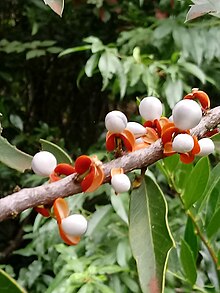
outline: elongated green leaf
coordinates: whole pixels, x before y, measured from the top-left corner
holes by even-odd
[[[126,200],[128,200],[128,194],[126,193],[122,194],[118,196],[114,195],[116,194],[112,192],[111,199],[111,203],[115,211],[120,218],[127,224],[128,224],[128,218],[126,206]]]
[[[61,148],[55,144],[46,140],[42,139],[40,139],[41,147],[42,145],[42,150],[51,152],[56,158],[58,163],[65,163],[72,164],[72,160],[68,154]]]
[[[93,55],[87,60],[85,67],[85,72],[88,77],[91,77],[93,74],[94,69],[97,67],[98,63],[98,60],[99,56],[97,53]]]
[[[210,170],[209,161],[207,157],[204,157],[198,161],[196,165],[193,169],[190,175],[187,180],[185,188],[183,192],[182,197],[186,209],[189,209],[194,203],[200,199],[206,187],[209,178],[209,174]]]
[[[208,237],[210,238],[216,233],[217,233],[220,228],[220,207],[219,207],[214,214],[206,229]]]
[[[26,293],[26,291],[11,277],[5,272],[1,269],[0,270],[0,289],[1,293]]]
[[[183,239],[181,242],[181,246],[180,257],[183,269],[187,279],[188,279],[192,286],[193,285],[194,285],[196,281],[197,275],[196,267],[194,258],[193,253],[190,248],[188,244]]]
[[[30,169],[31,167],[32,156],[29,155],[19,150],[14,146],[9,143],[6,139],[0,136],[0,161],[4,164],[11,168],[12,168],[21,172],[23,172],[27,169]]]
[[[61,57],[65,55],[71,54],[77,52],[83,51],[91,49],[91,45],[83,45],[85,46],[81,46],[70,48],[69,48],[61,52],[58,56],[59,57]]]
[[[64,7],[64,0],[44,0],[45,4],[49,6],[52,10],[60,16],[62,16],[63,11]]]
[[[197,236],[196,236],[194,231],[195,229],[192,221],[190,217],[188,217],[187,222],[185,228],[184,238],[185,242],[189,245],[190,248],[193,253],[193,254],[195,261],[196,261],[198,254],[198,245]]]
[[[162,192],[156,183],[151,178],[146,176],[140,187],[140,188],[133,190],[130,201],[130,218],[129,237],[133,255],[136,260],[140,283],[143,293],[159,293],[163,292],[164,288],[165,271],[168,254],[174,244],[170,234],[167,222],[167,205]]]

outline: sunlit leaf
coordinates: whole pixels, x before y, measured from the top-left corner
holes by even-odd
[[[1,268],[0,271],[0,287],[1,293],[27,293],[17,282],[4,271]]]
[[[45,4],[47,5],[56,13],[61,17],[63,12],[64,6],[64,0],[44,0]]]
[[[99,55],[97,53],[93,55],[87,60],[85,67],[85,72],[88,77],[91,77],[93,74],[94,69],[97,67],[98,63],[98,59]]]
[[[207,157],[203,157],[205,158],[200,159],[192,170],[192,171],[186,182],[185,188],[183,192],[182,197],[186,209],[189,209],[195,202],[199,200],[202,195],[207,184],[209,178],[209,174],[210,170],[209,161]]]
[[[14,146],[9,143],[6,139],[0,136],[0,161],[4,164],[11,168],[12,168],[21,172],[23,172],[27,169],[31,169],[32,156],[23,152],[19,150]]]
[[[183,90],[183,84],[181,80],[172,81],[171,79],[167,79],[167,81],[165,84],[165,93],[167,100],[168,103],[170,108],[172,109],[178,101],[182,98]]]
[[[85,46],[81,46],[70,48],[69,48],[61,52],[58,56],[59,57],[60,57],[70,54],[77,52],[85,51],[91,49],[91,46],[89,45],[83,45]]]
[[[56,158],[58,163],[65,163],[72,164],[73,161],[72,160],[70,157],[62,148],[51,142],[43,139],[40,139],[40,143],[41,143],[42,150],[51,152]]]
[[[192,286],[193,285],[194,285],[196,281],[197,275],[196,267],[194,258],[193,253],[190,248],[186,241],[182,240],[181,243],[180,259],[182,264],[183,269],[187,279],[188,279]]]
[[[167,223],[167,205],[162,192],[156,183],[149,177],[145,177],[140,188],[133,190],[130,201],[130,218],[129,237],[133,255],[136,260],[140,283],[143,293],[159,293],[163,292],[164,288],[165,270],[169,251],[174,246]]]

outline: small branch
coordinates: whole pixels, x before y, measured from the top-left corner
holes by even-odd
[[[11,217],[16,217],[21,212],[28,208],[44,204],[49,204],[59,197],[67,197],[81,192],[81,186],[75,181],[76,174],[73,174],[61,180],[53,183],[40,186],[33,188],[25,188],[17,192],[0,199],[0,222]],[[149,166],[163,158],[163,148],[160,138],[148,148],[143,149],[133,152],[111,161],[111,162],[103,164],[103,167],[105,175],[104,183],[109,182],[111,169],[120,167],[124,169],[125,173],[129,172],[135,169],[140,169]],[[199,125],[192,130],[191,133],[201,138],[208,130],[216,127],[220,122],[220,107],[217,107],[209,111],[203,118]]]

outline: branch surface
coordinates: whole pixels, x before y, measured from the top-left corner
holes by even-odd
[[[32,188],[25,188],[17,192],[0,199],[0,222],[8,218],[15,217],[20,213],[25,210],[39,205],[52,203],[57,197],[67,197],[81,192],[81,186],[76,181],[76,174],[72,174],[59,181],[53,183],[47,184]],[[137,169],[149,166],[163,158],[163,148],[160,138],[148,148],[142,149],[128,154],[104,164],[103,165],[105,176],[104,183],[109,182],[110,178],[110,173],[112,168],[123,168],[125,173]],[[220,122],[220,106],[219,106],[209,111],[202,119],[198,126],[191,130],[191,134],[195,135],[199,138],[202,138],[208,130],[215,128]]]

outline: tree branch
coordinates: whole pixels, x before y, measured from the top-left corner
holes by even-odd
[[[0,222],[11,217],[16,217],[21,212],[28,208],[34,207],[39,205],[52,203],[57,197],[67,197],[81,192],[81,186],[76,181],[76,174],[72,174],[59,181],[50,184],[46,184],[33,188],[25,188],[17,192],[0,199]],[[163,147],[160,138],[148,148],[139,150],[128,154],[104,164],[103,165],[105,176],[104,183],[109,182],[111,169],[120,167],[123,168],[125,173],[126,173],[135,169],[139,169],[151,165],[159,160],[163,158]],[[199,138],[202,138],[208,130],[215,128],[220,122],[220,106],[209,111],[202,119],[198,126],[192,129],[191,133]]]

